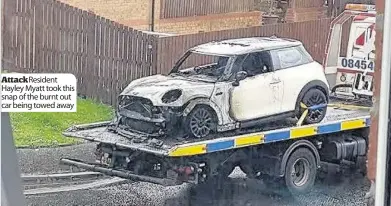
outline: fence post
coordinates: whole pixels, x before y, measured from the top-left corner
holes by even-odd
[[[159,45],[160,47],[159,40],[159,36],[154,36],[156,35],[152,36],[152,48],[151,69],[151,75],[153,75],[157,74],[158,68],[157,68],[159,64],[158,61],[158,55],[161,54],[157,51],[159,51]]]
[[[87,50],[87,63],[83,69],[89,71],[87,70],[93,71],[96,69],[95,64],[95,20],[93,15],[89,12],[86,13],[87,21]],[[97,98],[91,94],[95,93],[91,91],[97,88],[93,88],[92,84],[91,84],[93,80],[91,76],[84,76],[82,77],[82,81],[85,93],[84,95],[88,96],[91,98],[95,99]],[[95,72],[90,72],[91,75]],[[82,73],[86,74],[86,71]]]
[[[43,29],[43,4],[41,0],[35,0],[34,2],[33,0],[34,6],[33,5],[34,11],[34,15],[35,23],[34,21],[35,29],[35,37],[33,41],[34,41],[34,56],[32,57],[34,62],[32,70],[32,72],[42,70],[41,65],[41,49],[42,43]]]
[[[2,32],[3,36],[2,37],[2,45],[3,49],[2,56],[2,70],[15,70],[15,66],[13,63],[14,60],[13,57],[14,52],[12,51],[13,41],[12,37],[13,39],[12,33],[16,33],[11,30],[14,28],[15,24],[14,24],[16,16],[14,15],[16,8],[16,1],[14,0],[3,0],[2,7],[3,7],[2,12]]]

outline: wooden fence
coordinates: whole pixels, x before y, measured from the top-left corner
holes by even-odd
[[[159,73],[167,73],[180,56],[189,48],[199,44],[215,40],[244,37],[276,35],[280,37],[287,37],[301,40],[312,55],[317,61],[321,62],[325,53],[325,46],[330,27],[331,19],[304,22],[270,25],[247,28],[168,37],[160,37],[132,29],[95,15],[69,6],[54,0],[5,0],[3,36],[3,69],[16,72],[63,73],[73,73],[78,79],[78,93],[115,106],[118,93],[122,91],[127,84],[133,80],[142,77]]]
[[[175,62],[187,49],[196,45],[212,41],[233,38],[261,36],[270,36],[275,35],[279,37],[283,37],[296,39],[302,41],[306,48],[316,61],[322,62],[325,54],[326,43],[330,28],[331,19],[321,19],[321,20],[270,25],[261,26],[239,29],[219,31],[186,35],[160,38],[159,40],[158,55],[158,73],[166,73],[171,69]]]
[[[161,19],[174,18],[185,17],[202,16],[206,15],[215,14],[235,12],[246,12],[250,11],[259,10],[256,6],[256,0],[203,0],[161,0],[160,17]]]
[[[78,79],[78,92],[89,97],[98,99],[105,103],[115,105],[118,94],[131,80],[156,73],[157,44],[158,37],[144,33],[116,23],[109,20],[53,0],[6,0],[4,7],[4,22],[3,61],[4,69],[16,72],[42,72],[73,73]]]

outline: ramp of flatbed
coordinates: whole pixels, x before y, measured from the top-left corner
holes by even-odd
[[[265,126],[257,130],[249,131],[244,134],[230,133],[222,134],[213,139],[203,140],[193,140],[178,138],[159,139],[164,144],[156,145],[153,140],[141,141],[137,141],[106,130],[106,126],[102,125],[85,129],[76,129],[64,132],[65,136],[85,139],[90,141],[99,142],[115,145],[121,147],[152,153],[158,155],[175,157],[197,155],[238,148],[254,145],[264,144],[291,139],[302,138],[317,135],[333,133],[343,131],[369,127],[370,123],[370,113],[369,108],[363,108],[348,106],[329,106],[327,114],[325,118],[321,123],[317,124],[301,126],[297,126],[292,122],[287,121],[283,124]]]

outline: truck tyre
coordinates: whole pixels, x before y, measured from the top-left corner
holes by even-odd
[[[314,185],[317,173],[317,169],[316,162],[315,158],[313,154],[310,149],[304,148],[299,148],[291,154],[287,162],[285,173],[285,183],[288,189],[293,195],[298,194],[296,195],[303,194],[309,192]]]

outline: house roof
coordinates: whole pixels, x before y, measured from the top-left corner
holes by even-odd
[[[220,55],[227,56],[244,54],[257,51],[265,50],[269,50],[279,48],[283,48],[302,45],[303,44],[299,41],[291,39],[272,37],[252,37],[250,38],[246,38],[232,39],[220,41],[211,42],[203,44],[197,46],[192,48],[191,50],[196,52],[201,53],[213,55]]]

